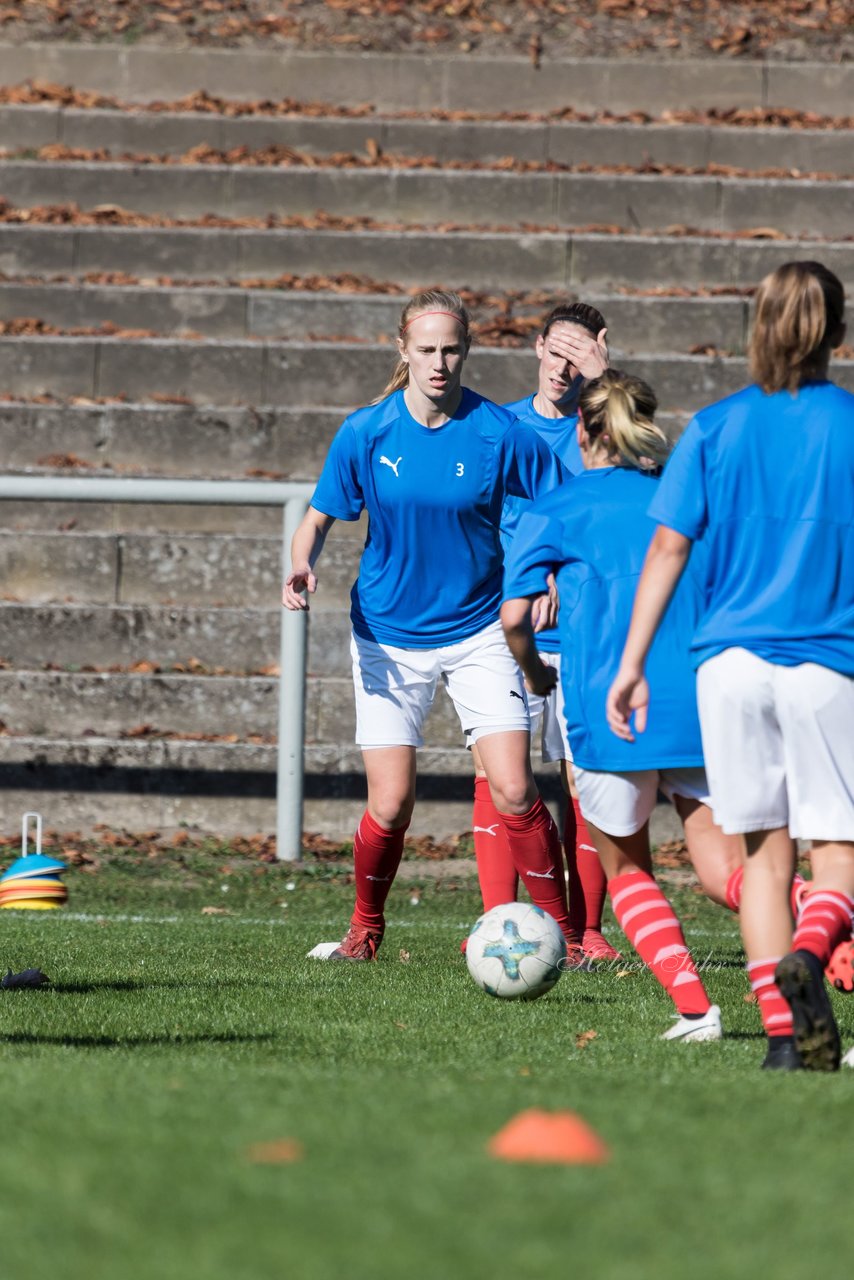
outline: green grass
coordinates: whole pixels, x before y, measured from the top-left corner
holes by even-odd
[[[735,920],[685,888],[674,896],[730,1033],[722,1045],[666,1045],[656,1039],[670,1019],[669,1003],[646,973],[567,974],[549,996],[532,1004],[493,1001],[473,987],[457,949],[478,908],[469,882],[425,880],[395,887],[381,961],[373,966],[325,965],[303,959],[314,942],[339,935],[349,914],[351,887],[335,865],[302,872],[192,852],[180,858],[108,860],[94,873],[69,872],[71,902],[63,913],[0,913],[3,964],[17,969],[38,963],[54,980],[43,992],[0,992],[2,1154],[0,1158],[0,1255],[4,1280],[344,1280],[589,1276],[602,1280],[721,1280],[767,1274],[778,1280],[845,1275],[852,1237],[845,1165],[854,1073],[773,1075],[758,1071],[763,1049],[756,1009],[747,1003]],[[607,1166],[574,1168],[501,1164],[487,1157],[485,1144],[516,1112],[530,1106],[577,1111],[612,1147]],[[304,1160],[274,1167],[250,1163],[249,1145],[288,1137],[304,1144]],[[846,1038],[854,1033],[854,1001],[837,1005]],[[598,1036],[580,1050],[575,1036],[590,1029]],[[204,906],[225,907],[231,915],[202,916]]]

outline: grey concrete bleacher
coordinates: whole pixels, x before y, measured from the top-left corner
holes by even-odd
[[[113,95],[139,109],[0,106],[0,197],[16,219],[0,222],[0,337],[0,432],[7,469],[45,473],[314,478],[342,415],[380,390],[393,362],[392,336],[401,299],[413,287],[440,283],[490,294],[474,308],[479,322],[538,310],[513,291],[588,297],[606,313],[613,356],[657,387],[667,428],[676,433],[696,408],[744,383],[749,290],[767,270],[793,257],[820,257],[850,285],[853,279],[851,130],[666,123],[402,119],[400,111],[642,111],[654,117],[674,108],[789,107],[829,116],[850,114],[854,67],[722,62],[586,62],[535,69],[523,62],[358,55],[270,55],[257,51],[0,45],[0,85],[31,77]],[[224,834],[273,827],[281,520],[276,510],[6,502],[0,505],[0,808],[12,826],[22,808],[42,809],[53,827],[85,828],[101,821],[144,829],[189,823]],[[348,836],[364,795],[348,677],[347,594],[357,563],[362,529],[337,526],[321,562],[309,633],[306,827]],[[450,705],[440,692],[430,726],[414,830],[442,836],[469,828],[470,770]],[[188,110],[146,112],[145,104],[197,92],[375,105],[371,115],[224,116]],[[532,349],[482,345],[472,352],[468,382],[501,400],[534,386]],[[291,165],[133,163],[123,153],[176,157],[194,148],[290,147],[304,155]],[[469,171],[461,163],[494,164],[506,156],[540,165],[662,167],[664,172]],[[109,152],[107,161],[38,158],[39,147],[54,144]],[[331,153],[372,151],[376,163],[331,168]],[[356,292],[327,287],[342,272],[363,277]],[[431,157],[431,168],[382,163],[389,156]],[[854,389],[854,361],[840,360],[836,376]],[[745,172],[667,173],[667,166],[703,170],[711,164]],[[89,226],[70,216],[70,204],[90,213]],[[558,787],[553,770],[542,775],[552,798]]]

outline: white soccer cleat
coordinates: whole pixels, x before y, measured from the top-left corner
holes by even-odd
[[[854,1068],[854,1046],[841,1058],[841,1066],[844,1066]]]
[[[714,1004],[702,1018],[694,1018],[678,1017],[674,1025],[665,1032],[660,1038],[667,1041],[677,1041],[685,1043],[694,1043],[721,1040],[723,1035],[720,1008]]]
[[[306,958],[311,958],[323,960],[328,960],[331,955],[341,944],[340,940],[331,942],[322,942],[318,944],[307,954]]]

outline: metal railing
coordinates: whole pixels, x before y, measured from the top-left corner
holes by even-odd
[[[313,488],[312,484],[293,482],[118,478],[100,477],[0,476],[0,500],[139,503],[194,505],[282,506],[283,510],[282,581],[289,570],[291,540],[306,511]],[[297,860],[301,851],[303,803],[303,751],[305,716],[306,613],[281,609],[276,816],[277,858],[288,861]]]

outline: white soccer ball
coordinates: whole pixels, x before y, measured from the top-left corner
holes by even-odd
[[[535,999],[549,991],[560,978],[566,954],[566,944],[561,931],[555,920],[540,908],[526,903],[513,902],[490,909],[479,918],[473,927],[467,941],[466,958],[469,971],[476,984],[489,995],[510,999]]]

